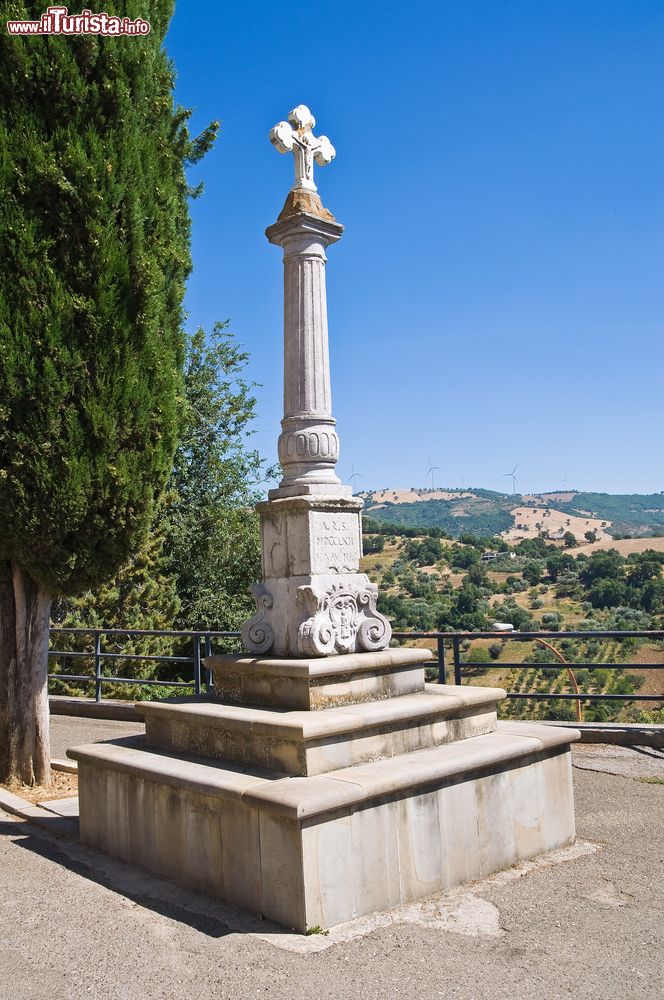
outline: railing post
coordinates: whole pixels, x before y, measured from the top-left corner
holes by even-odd
[[[445,653],[445,642],[443,637],[439,635],[437,638],[438,673],[438,684],[447,684],[446,672]]]
[[[96,631],[94,635],[94,659],[95,681],[95,701],[99,703],[102,699],[102,683],[101,660],[101,631]]]
[[[453,639],[453,657],[455,685],[461,685],[462,681],[460,651],[460,640],[456,635]]]
[[[194,691],[196,696],[201,695],[201,664],[200,633],[194,633],[193,640],[194,681]]]
[[[206,692],[209,694],[212,687],[212,674],[210,669],[206,667],[205,670],[205,682]],[[212,655],[212,641],[209,633],[205,635],[205,658],[206,658]]]

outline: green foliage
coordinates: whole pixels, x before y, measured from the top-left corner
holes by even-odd
[[[660,615],[664,614],[664,554],[652,550],[623,558],[615,549],[574,556],[539,538],[524,539],[486,567],[479,558],[484,548],[506,545],[463,532],[456,544],[443,548],[443,558],[454,571],[465,571],[460,587],[452,589],[445,573],[418,574],[411,557],[418,557],[420,541],[405,543],[393,573],[386,574],[394,587],[387,601],[381,595],[379,605],[399,630],[487,630],[494,620],[510,621],[520,631],[559,631],[564,628],[627,631],[661,627]],[[566,639],[563,631],[556,643],[570,663],[577,661],[599,665],[591,670],[583,668],[576,672],[582,691],[619,695],[622,699],[592,706],[585,704],[583,711],[588,721],[633,718],[638,720],[644,712],[630,704],[628,697],[638,689],[642,679],[600,664],[630,663],[640,640],[592,641]],[[505,717],[574,720],[575,702],[556,697],[573,691],[569,677],[554,653],[537,644],[527,656],[537,667],[524,666],[497,682],[516,692],[547,694],[546,700],[514,700],[500,710]],[[529,605],[533,611],[543,607],[539,594],[550,593],[546,612],[538,622],[513,599],[490,607],[487,598],[491,591],[510,594],[526,590],[530,586]],[[494,659],[499,670],[502,644],[495,642],[484,648],[463,642],[461,646],[470,675],[475,664]],[[567,599],[574,598],[591,617],[577,625],[578,606]],[[566,602],[549,611],[549,601],[564,598]],[[554,586],[540,582],[545,572]]]
[[[486,663],[487,657],[487,649],[474,643],[465,658],[464,662],[470,665]]]
[[[130,697],[135,701],[147,701],[171,699],[178,698],[191,693],[188,689],[177,686],[165,684],[155,684],[150,686],[134,688],[130,686],[124,686],[121,692],[121,697],[126,698]]]
[[[256,452],[246,449],[247,437],[254,412],[253,386],[242,377],[248,356],[237,347],[225,324],[217,324],[207,339],[201,329],[187,339],[182,437],[177,451],[167,493],[146,543],[113,581],[77,598],[60,599],[54,603],[53,624],[69,627],[96,627],[153,630],[237,630],[252,610],[248,587],[260,577],[260,551],[257,518],[253,510],[263,466]],[[146,655],[191,655],[191,643],[163,637],[123,637],[103,639],[105,651]],[[192,678],[179,667],[142,661],[114,661],[110,672],[118,676],[171,680]],[[68,650],[88,648],[80,637],[57,636],[58,649]],[[105,696],[135,697],[144,689],[104,687]],[[77,659],[67,663],[68,672],[93,672],[92,660]],[[63,663],[52,664],[52,672],[64,673]],[[87,693],[68,684],[68,693]]]
[[[633,561],[629,567],[627,575],[627,582],[629,586],[637,588],[642,587],[653,581],[662,577],[662,566],[661,562],[645,558]]]
[[[494,608],[497,617],[500,621],[512,623],[517,631],[532,631],[534,628],[534,622],[532,617],[528,611],[517,604],[513,599],[508,598],[503,604]]]
[[[589,587],[596,581],[600,579],[617,579],[623,576],[624,559],[616,549],[595,551],[586,563],[582,565],[578,575],[580,581],[585,587]]]
[[[438,628],[439,624],[436,620],[436,609],[428,602],[386,593],[383,591],[379,592],[378,609],[390,618],[395,630],[404,630],[431,631]]]
[[[174,4],[163,0],[143,3],[140,13],[151,21],[152,33],[118,44],[117,39],[91,36],[15,38],[0,33],[0,469],[0,558],[18,562],[42,588],[55,595],[78,594],[113,577],[130,555],[141,548],[172,467],[183,407],[182,297],[190,269],[188,195],[184,164],[198,160],[214,138],[216,125],[192,142],[187,129],[188,112],[173,107],[173,69],[162,46]],[[3,16],[41,13],[42,5],[8,3]],[[105,9],[118,14],[137,13],[135,2],[117,0]]]
[[[78,597],[61,597],[52,606],[52,622],[55,627],[78,628],[131,629],[169,631],[173,629],[180,603],[174,579],[169,570],[169,560],[164,554],[164,533],[158,530],[152,533],[136,555],[132,557],[115,579]],[[122,636],[103,636],[104,652],[146,655],[171,655],[178,651],[172,638],[160,636]],[[105,674],[122,677],[155,678],[157,666],[149,661],[106,660],[102,663]],[[50,660],[50,673],[94,674],[94,662],[92,658]],[[69,635],[54,631],[53,644],[61,651],[86,651],[92,648],[91,636]],[[104,697],[135,698],[141,689],[127,685],[104,685]],[[75,683],[59,682],[63,693],[90,696],[91,686]],[[159,676],[170,679],[180,676],[179,670],[171,672],[162,665]]]
[[[493,586],[491,585],[485,568],[483,564],[476,562],[470,566],[464,579],[464,583],[470,583],[475,585],[493,590]]]
[[[555,583],[561,574],[575,569],[578,564],[574,557],[565,553],[557,552],[546,559],[546,567],[549,578]]]
[[[595,581],[589,590],[588,594],[591,604],[596,608],[609,608],[619,606],[625,602],[626,590],[626,586],[622,581],[606,578],[602,578]]]
[[[585,624],[590,628],[621,631],[631,631],[646,630],[652,627],[652,623],[649,614],[642,609],[619,606],[601,613],[592,620],[587,620]]]
[[[253,508],[259,496],[258,486],[263,478],[263,464],[257,452],[246,447],[255,410],[254,386],[243,375],[249,356],[238,347],[225,324],[216,324],[208,338],[200,328],[187,343],[185,367],[185,427],[169,484],[171,501],[164,511],[165,550],[176,582],[180,605],[175,627],[190,629],[237,630],[252,611],[249,586],[260,578],[259,523]]]
[[[523,578],[525,580],[532,586],[538,584],[543,577],[544,573],[543,567],[541,563],[533,560],[526,564],[522,572]]]
[[[385,540],[384,536],[375,534],[373,535],[363,535],[363,550],[365,555],[373,554],[381,552],[384,550]]]
[[[473,547],[455,544],[447,549],[445,554],[451,566],[456,569],[467,569],[471,566],[480,562],[481,557],[479,551]]]
[[[555,502],[555,508],[566,513],[586,517],[589,510],[596,517],[614,522],[613,532],[623,533],[626,528],[661,528],[664,524],[664,493],[645,495],[634,494],[630,495],[613,495],[602,493],[578,493],[570,503]]]
[[[440,540],[435,538],[427,538],[420,541],[414,540],[406,542],[405,551],[407,558],[417,566],[428,566],[433,565],[442,558],[443,552]]]
[[[548,555],[559,552],[554,545],[548,543],[543,539],[539,537],[528,539],[521,539],[513,549],[520,556],[527,556],[534,559],[545,559]]]
[[[425,536],[433,538],[451,538],[449,534],[438,527],[414,527],[397,523],[383,523],[370,515],[364,515],[362,519],[362,526],[363,534],[380,534],[387,537],[388,542],[394,543],[397,535],[407,538],[415,538]]]
[[[637,590],[634,596],[641,608],[650,613],[661,615],[664,613],[664,580],[660,579],[649,581],[640,591]]]
[[[432,500],[409,503],[392,504],[388,502],[383,508],[370,510],[371,519],[391,526],[392,530],[399,526],[421,529],[431,527],[440,528],[453,537],[470,532],[484,536],[496,535],[512,527],[512,518],[509,512],[514,503],[503,500],[489,504],[483,499],[467,500]],[[460,517],[458,512],[461,504],[463,512]]]
[[[546,714],[546,718],[552,721],[575,721],[575,712],[572,701],[554,701],[549,704]]]
[[[459,537],[459,541],[463,544],[472,546],[479,549],[482,552],[488,549],[500,552],[509,552],[509,545],[502,539],[497,537],[479,536],[464,531]]]

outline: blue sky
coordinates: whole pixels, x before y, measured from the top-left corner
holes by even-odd
[[[358,488],[425,486],[428,455],[440,467],[438,483],[504,489],[516,461],[519,491],[558,489],[565,475],[571,487],[610,492],[664,491],[664,5],[658,0],[548,2],[456,0],[388,2],[338,0],[219,3],[202,0],[180,0],[166,43],[178,71],[177,100],[195,109],[194,131],[219,118],[223,127],[216,147],[191,176],[206,183],[205,195],[192,205],[194,272],[188,285],[187,306],[191,328],[228,318],[238,339],[251,355],[250,375],[259,383],[255,445],[274,462],[282,395],[282,252],[267,243],[263,230],[276,219],[292,181],[292,156],[280,156],[268,142],[268,129],[299,103],[308,104],[337,149],[337,160],[315,174],[323,202],[347,228],[342,241],[329,249],[327,272],[334,409],[341,440],[340,476],[361,472]]]

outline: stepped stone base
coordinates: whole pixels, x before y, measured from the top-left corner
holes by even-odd
[[[140,739],[76,748],[68,752],[79,764],[81,839],[85,844],[145,867],[175,881],[235,903],[302,932],[313,926],[328,927],[472,880],[574,841],[575,831],[568,729],[500,723],[497,732],[315,777],[279,777],[256,768],[210,766],[204,758],[148,751]]]
[[[430,650],[408,649],[387,649],[379,652],[349,654],[327,657],[296,658],[256,657],[225,655],[206,657],[205,664],[213,673],[215,698],[225,703],[260,705],[292,709],[317,710],[339,705],[374,701],[424,691],[424,664],[433,659]]]
[[[146,726],[146,744],[154,748],[195,753],[206,757],[265,767],[290,775],[311,776],[366,762],[398,756],[417,750],[496,731],[496,703],[505,695],[501,689],[467,688],[427,685],[425,693],[381,701],[314,712],[275,712],[256,708],[183,702],[179,704],[146,703],[138,709],[143,712]]]
[[[136,706],[146,720],[146,737],[73,748],[68,755],[78,761],[81,839],[86,844],[256,912],[302,932],[313,926],[327,927],[462,883],[573,842],[575,830],[569,745],[579,732],[551,726],[496,722],[497,702],[506,695],[501,689],[424,684],[424,664],[431,654],[421,650],[386,650],[379,653],[295,660],[212,657],[206,663],[214,670],[216,694],[224,701],[185,700]]]

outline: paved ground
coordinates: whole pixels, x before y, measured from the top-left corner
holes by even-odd
[[[51,758],[56,759],[66,759],[66,750],[70,746],[110,739],[141,734],[145,731],[143,725],[130,722],[107,721],[56,715],[51,715],[50,720],[51,746]]]
[[[657,748],[626,748],[618,746],[608,746],[589,744],[582,745],[576,744],[574,748],[574,763],[577,768],[627,777],[648,778],[664,778],[664,750]]]
[[[519,878],[489,880],[464,890],[435,897],[415,915],[410,907],[382,926],[364,922],[361,935],[351,926],[326,938],[283,935],[274,926],[71,843],[56,840],[28,824],[0,812],[0,988],[11,1000],[109,1000],[184,1000],[193,997],[236,1000],[267,995],[273,1000],[368,1000],[386,997],[515,1000],[574,998],[578,1000],[660,1000],[664,978],[664,903],[662,889],[664,785],[645,782],[640,775],[654,766],[664,775],[664,761],[632,751],[618,751],[617,766],[631,770],[631,777],[600,772],[607,762],[603,747],[583,747],[576,755],[575,776],[579,838],[603,845],[598,851],[583,847],[573,860],[535,869]],[[80,742],[88,722],[69,719],[55,727],[64,743]],[[112,735],[126,735],[126,724],[111,724]],[[92,731],[97,739],[105,723],[95,723]]]

